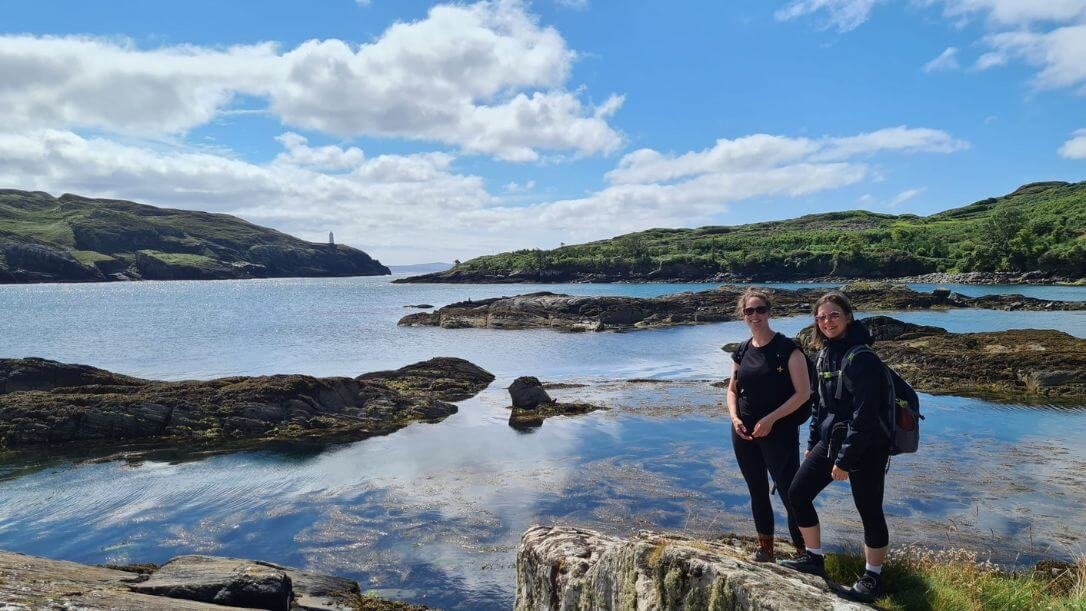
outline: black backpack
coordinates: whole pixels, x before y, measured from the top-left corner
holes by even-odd
[[[887,407],[886,418],[879,417],[879,422],[889,439],[891,455],[916,452],[919,444],[919,426],[924,417],[920,412],[919,399],[914,389],[896,372],[882,361],[868,345],[858,345],[850,348],[842,358],[840,370],[833,372],[823,372],[821,376],[829,378],[835,375],[839,377],[835,399],[840,399],[842,387],[847,387],[852,392],[852,384],[847,375],[847,367],[858,354],[869,353],[875,356],[882,368],[885,378],[886,397],[884,403]],[[823,363],[828,359],[824,350],[819,353],[819,362]],[[819,384],[818,391],[822,393],[822,388]],[[823,404],[827,404],[823,396]]]
[[[811,394],[809,399],[783,420],[790,426],[799,426],[806,422],[811,416],[813,409],[817,403],[818,396],[817,372],[813,361],[800,349],[806,362],[811,389]],[[790,357],[791,351],[784,355],[778,354],[778,370],[782,370],[783,383],[791,385],[791,379],[787,361]],[[735,354],[735,361],[740,364],[753,339],[749,338],[738,345]],[[799,349],[794,343],[794,349]],[[737,379],[737,387],[740,380]]]

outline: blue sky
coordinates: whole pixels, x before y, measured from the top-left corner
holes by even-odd
[[[924,215],[1009,191],[1028,181],[1084,179],[1086,155],[1086,0],[826,0],[653,3],[552,0],[445,4],[385,0],[314,2],[7,2],[0,30],[0,111],[8,119],[0,131],[0,183],[6,187],[124,198],[158,205],[226,212],[315,241],[334,230],[338,239],[394,264],[467,258],[496,251],[586,241],[644,228],[734,224],[849,208]]]

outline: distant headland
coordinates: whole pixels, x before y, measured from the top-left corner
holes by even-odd
[[[342,245],[310,242],[224,214],[162,208],[123,200],[93,199],[67,193],[56,198],[46,193],[4,189],[0,191],[0,283],[83,282],[126,280],[184,280],[388,275],[390,270],[361,250]]]

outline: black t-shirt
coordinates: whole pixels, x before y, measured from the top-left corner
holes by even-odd
[[[756,347],[753,342],[749,342],[736,371],[736,380],[738,391],[738,409],[740,418],[749,429],[760,419],[778,408],[795,393],[788,368],[788,361],[792,353],[797,347],[794,341],[777,332],[769,343],[761,347]],[[738,350],[733,356],[733,362],[737,356]]]

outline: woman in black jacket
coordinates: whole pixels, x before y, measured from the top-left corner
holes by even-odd
[[[795,342],[770,328],[771,306],[768,292],[749,288],[737,302],[737,316],[743,316],[753,336],[733,353],[733,367],[727,394],[727,404],[733,425],[732,432],[733,447],[739,468],[748,486],[759,545],[748,559],[758,562],[774,562],[774,519],[767,473],[773,478],[786,509],[793,544],[802,549],[803,540],[787,498],[787,493],[799,465],[799,421],[791,416],[809,400],[811,392],[807,361]]]
[[[814,305],[815,322],[813,341],[821,349],[817,361],[819,384],[819,404],[811,423],[807,452],[788,494],[806,545],[806,552],[796,559],[783,561],[782,565],[809,573],[825,576],[819,522],[812,500],[832,481],[850,481],[853,498],[863,524],[866,571],[851,589],[855,597],[869,602],[883,594],[881,571],[888,547],[888,530],[882,507],[885,474],[890,451],[890,440],[884,429],[889,410],[885,404],[885,379],[882,362],[868,350],[857,352],[849,360],[850,349],[870,345],[874,340],[860,322],[854,320],[852,306],[842,293],[829,293],[818,299]]]

